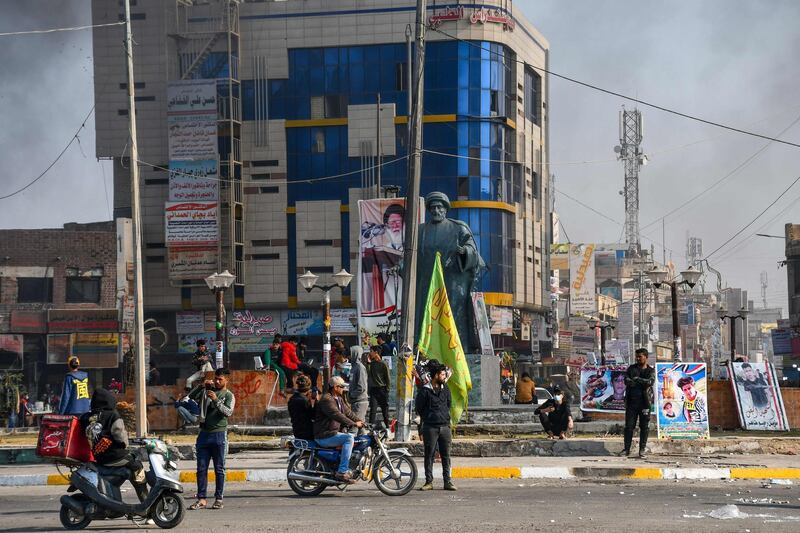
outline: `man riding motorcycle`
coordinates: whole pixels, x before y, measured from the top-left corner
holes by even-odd
[[[90,405],[90,411],[81,416],[80,421],[88,439],[94,457],[98,465],[108,467],[126,467],[131,471],[130,480],[134,487],[138,498],[142,502],[146,499],[148,492],[144,471],[142,463],[127,450],[128,442],[128,437],[123,420],[116,409],[116,396],[109,391],[102,388],[96,388],[93,394]]]
[[[340,461],[335,478],[347,483],[354,482],[348,468],[354,442],[354,436],[339,430],[352,426],[362,428],[365,424],[350,409],[345,402],[343,397],[345,382],[340,376],[334,376],[329,380],[327,393],[317,403],[315,408],[314,437],[318,444],[323,447],[335,448],[341,446]]]

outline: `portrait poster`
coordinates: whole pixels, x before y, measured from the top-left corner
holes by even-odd
[[[706,369],[705,363],[688,363],[676,362],[670,363],[658,362],[656,366],[655,399],[656,416],[659,439],[709,439],[709,426]]]
[[[585,366],[580,369],[580,392],[581,396],[580,407],[581,411],[612,412],[620,413],[625,411],[625,403],[626,391],[625,376],[628,366],[619,365],[615,366]]]
[[[769,362],[732,362],[732,371],[731,382],[736,402],[741,426],[746,430],[779,431],[786,431],[790,429],[779,385],[774,368]]]
[[[373,344],[378,333],[383,332],[395,333],[399,325],[399,313],[402,309],[402,272],[400,268],[404,252],[405,222],[405,200],[401,198],[386,198],[382,199],[359,200],[358,204],[359,214],[359,255],[357,279],[357,299],[359,330],[359,336],[363,344]],[[423,222],[424,210],[420,199],[419,223]]]

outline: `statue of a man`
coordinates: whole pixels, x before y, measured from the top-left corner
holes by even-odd
[[[418,241],[415,338],[418,338],[420,325],[423,318],[436,252],[441,254],[445,285],[462,346],[467,353],[477,345],[474,332],[474,315],[472,307],[471,293],[478,275],[484,270],[485,264],[480,255],[470,227],[464,222],[446,217],[451,202],[445,193],[432,192],[425,197],[425,207],[429,214],[428,222],[420,224]]]

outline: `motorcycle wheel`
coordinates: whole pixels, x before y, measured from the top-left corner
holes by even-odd
[[[319,495],[324,491],[327,485],[320,483],[289,479],[288,474],[292,472],[301,472],[307,470],[320,470],[324,468],[318,459],[307,452],[294,457],[289,463],[287,470],[287,481],[291,489],[298,495],[304,497],[310,497]]]
[[[184,500],[180,495],[170,492],[165,492],[154,505],[151,517],[158,527],[164,529],[170,529],[175,527],[181,523],[184,518],[186,510]]]
[[[62,505],[59,513],[59,517],[63,527],[68,530],[78,530],[86,528],[92,522],[92,517],[85,514],[79,514],[66,506]]]
[[[382,458],[375,464],[373,475],[376,487],[384,494],[390,496],[401,496],[406,494],[412,490],[416,483],[418,475],[417,467],[412,458],[405,455],[394,454],[389,457],[390,465]],[[393,478],[391,469],[392,465],[401,475],[396,479]]]

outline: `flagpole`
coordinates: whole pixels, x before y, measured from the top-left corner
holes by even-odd
[[[417,0],[416,11],[416,44],[414,86],[413,93],[413,111],[409,108],[409,120],[410,136],[408,166],[408,182],[406,191],[405,214],[405,226],[403,268],[403,286],[401,324],[401,342],[397,360],[397,424],[395,440],[406,441],[410,438],[411,422],[411,405],[413,394],[413,381],[411,376],[414,342],[417,251],[421,166],[424,73],[425,45],[425,24],[426,0]]]

